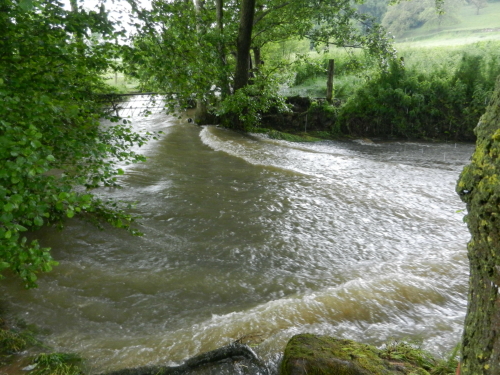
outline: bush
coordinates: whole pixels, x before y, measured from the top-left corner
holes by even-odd
[[[420,69],[418,64],[406,68],[401,61],[392,63],[388,71],[379,74],[357,90],[340,111],[339,116],[339,125],[344,133],[371,136],[389,136],[409,138],[432,138],[456,140],[474,140],[474,129],[487,104],[493,88],[494,81],[490,78],[500,74],[500,65],[496,58],[476,50],[472,52],[462,52],[458,63],[455,68],[442,69],[436,66],[430,71]]]

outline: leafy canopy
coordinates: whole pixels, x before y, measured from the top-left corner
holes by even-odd
[[[124,172],[116,166],[116,161],[134,162],[144,160],[142,156],[130,151],[131,145],[145,143],[150,135],[139,135],[132,132],[126,120],[104,128],[98,122],[103,113],[95,95],[107,90],[100,78],[108,69],[119,51],[113,42],[117,36],[103,6],[97,11],[86,11],[81,8],[70,11],[64,9],[63,4],[55,0],[3,0],[0,6],[0,273],[9,270],[20,277],[28,287],[36,286],[37,272],[50,270],[56,263],[50,255],[49,249],[40,246],[37,240],[28,241],[24,231],[41,229],[45,224],[62,226],[65,219],[77,216],[97,224],[103,222],[135,232],[130,225],[135,219],[120,209],[120,203],[102,200],[87,190],[99,186],[115,186],[118,176]],[[93,32],[101,34],[100,43],[89,42]]]
[[[237,48],[240,2],[232,0],[225,1],[219,0],[193,1],[179,0],[153,0],[149,10],[136,8],[138,30],[125,56],[125,64],[128,73],[140,80],[143,88],[162,92],[170,96],[171,110],[177,105],[185,105],[194,99],[208,104],[215,103],[220,99],[232,101],[227,105],[222,105],[223,109],[241,107],[240,119],[248,117],[246,111],[252,97],[258,100],[257,95],[268,97],[270,101],[279,102],[276,89],[270,89],[287,78],[287,62],[268,59],[260,53],[266,44],[294,39],[310,39],[317,47],[335,45],[350,48],[364,48],[379,57],[384,65],[393,58],[395,52],[385,36],[384,30],[369,16],[358,12],[355,4],[348,0],[260,0],[256,1],[251,46],[253,57],[249,71],[252,83],[258,80],[260,89],[245,90],[249,93],[238,106],[237,99],[229,97],[235,92],[233,87]],[[222,12],[217,12],[217,5],[222,5]]]

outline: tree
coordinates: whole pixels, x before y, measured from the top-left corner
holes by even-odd
[[[476,148],[470,164],[464,168],[457,185],[457,192],[466,204],[468,213],[465,219],[472,236],[468,246],[468,255],[470,263],[470,275],[467,312],[465,322],[462,345],[462,375],[500,374],[500,296],[499,292],[500,278],[500,226],[498,221],[500,216],[500,142],[500,76],[497,81],[497,85],[490,104],[475,130],[477,137]]]
[[[277,95],[280,77],[283,72],[281,63],[267,62],[263,65],[261,51],[266,44],[294,39],[307,38],[320,45],[337,45],[352,48],[362,47],[382,57],[384,63],[393,56],[394,52],[384,35],[384,31],[367,16],[360,14],[347,0],[269,0],[224,1],[206,0],[202,9],[194,7],[192,3],[178,0],[174,1],[154,1],[151,10],[138,9],[137,14],[143,23],[133,40],[125,58],[128,73],[142,81],[143,87],[164,93],[170,98],[170,110],[174,110],[176,105],[185,105],[194,99],[210,104],[220,102],[219,114],[236,113],[241,121],[232,122],[232,126],[241,129],[258,120],[257,107],[264,103],[281,105],[282,99]],[[194,25],[199,25],[203,22],[203,33],[196,32]],[[364,31],[358,26],[363,23],[367,25]],[[253,58],[247,53],[253,50]]]
[[[476,14],[479,15],[481,9],[482,9],[488,6],[487,4],[487,0],[468,0],[468,3],[472,5],[472,6],[476,8]]]
[[[379,23],[381,23],[384,16],[388,9],[389,0],[367,0],[358,6],[359,11],[363,13],[369,14]]]
[[[103,200],[86,190],[102,185],[113,186],[117,184],[116,176],[124,173],[116,165],[116,160],[132,162],[145,159],[129,150],[130,145],[144,143],[150,136],[141,136],[132,132],[127,124],[118,124],[104,128],[100,126],[99,119],[104,113],[95,95],[106,90],[100,77],[109,69],[113,57],[117,56],[116,46],[111,42],[116,36],[103,8],[97,11],[86,11],[73,4],[72,11],[66,11],[56,0],[23,0],[18,3],[13,0],[3,0],[0,6],[0,250],[0,272],[10,270],[16,274],[30,287],[35,286],[38,272],[50,270],[56,263],[50,256],[50,249],[41,247],[36,240],[30,242],[22,233],[27,230],[36,230],[46,225],[63,226],[65,220],[76,216],[97,224],[104,222],[136,232],[130,225],[134,218],[119,208],[120,203]],[[102,34],[102,43],[88,43],[92,31]]]

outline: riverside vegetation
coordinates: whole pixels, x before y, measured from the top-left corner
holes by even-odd
[[[440,47],[404,48],[398,53],[402,60],[393,61],[387,71],[377,71],[367,68],[370,59],[360,54],[354,66],[350,56],[340,51],[333,53],[317,55],[297,68],[294,85],[290,90],[293,93],[308,93],[318,97],[324,97],[326,88],[324,74],[328,59],[335,57],[337,69],[335,93],[341,104],[330,110],[332,121],[330,126],[322,129],[332,134],[341,134],[354,136],[391,137],[407,139],[430,139],[471,141],[475,139],[473,131],[488,102],[494,87],[495,79],[500,73],[500,42],[492,41],[469,45],[450,47]]]

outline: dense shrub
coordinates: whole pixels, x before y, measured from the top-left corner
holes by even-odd
[[[455,140],[474,140],[473,130],[484,110],[493,89],[494,82],[491,78],[500,74],[500,66],[498,62],[483,54],[473,54],[464,52],[456,69],[435,69],[431,71],[423,71],[416,67],[405,67],[401,61],[392,63],[388,72],[380,73],[357,90],[340,111],[338,121],[343,133],[373,136],[388,136],[412,138],[445,138]]]

